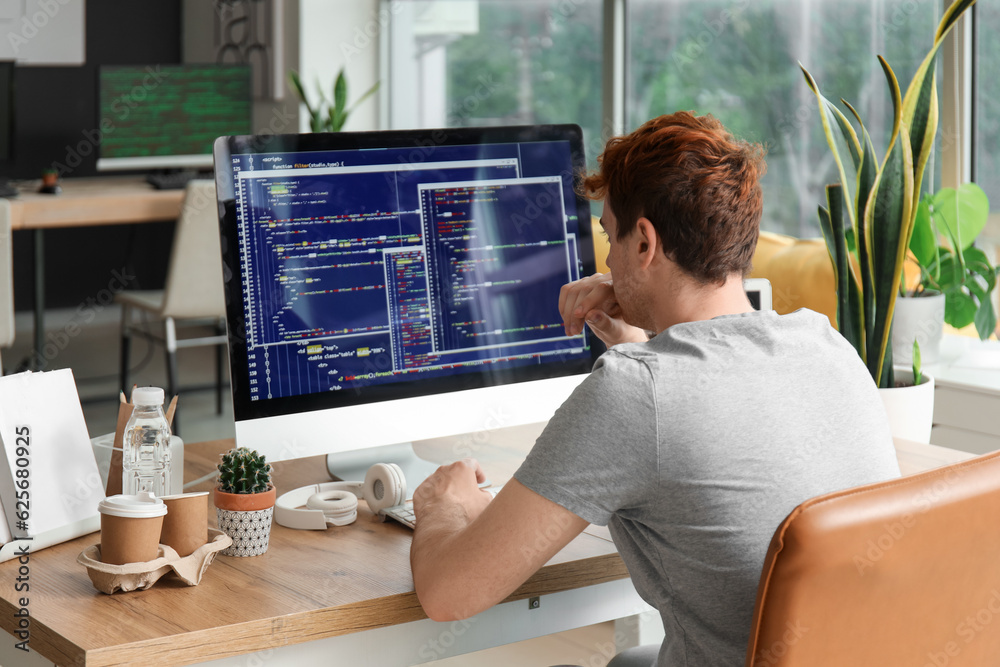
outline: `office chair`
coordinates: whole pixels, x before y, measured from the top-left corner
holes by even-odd
[[[951,667],[996,665],[1000,656],[1000,451],[908,477],[820,496],[802,503],[780,524],[771,541],[760,579],[746,661],[747,667],[884,667],[888,665]]]
[[[116,295],[115,299],[122,307],[120,380],[122,387],[128,390],[131,340],[134,334],[164,345],[167,363],[167,396],[176,395],[178,390],[177,349],[208,345],[216,346],[217,413],[222,413],[223,363],[227,344],[219,227],[214,182],[209,180],[193,180],[187,186],[182,212],[175,232],[164,290],[127,290]],[[163,335],[158,335],[133,322],[133,310],[143,311],[163,321]],[[177,323],[182,320],[181,324],[214,326],[214,335],[177,338]]]
[[[0,348],[10,347],[14,340],[15,335],[12,252],[11,208],[10,202],[0,197]],[[2,359],[0,361],[0,375],[3,375]]]

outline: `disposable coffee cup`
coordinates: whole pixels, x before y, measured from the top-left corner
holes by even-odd
[[[208,491],[164,496],[160,498],[167,507],[167,513],[164,518],[159,540],[162,544],[170,546],[182,557],[187,556],[206,543],[208,539]]]
[[[147,491],[136,495],[117,495],[109,497],[99,503],[98,508],[101,515],[101,560],[105,563],[120,565],[154,560],[159,555],[159,538],[167,507],[162,500]]]

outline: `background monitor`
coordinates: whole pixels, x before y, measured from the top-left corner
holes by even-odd
[[[214,152],[223,237],[224,272],[237,443],[258,449],[274,460],[337,452],[355,452],[353,464],[329,462],[337,477],[358,480],[373,462],[394,461],[403,465],[411,491],[425,471],[414,472],[410,441],[546,421],[587,373],[603,349],[590,335],[565,336],[557,306],[560,286],[594,270],[589,203],[575,191],[585,163],[578,125],[220,138]],[[370,448],[403,443],[392,450]]]
[[[99,128],[102,133],[97,170],[192,168],[212,166],[212,144],[221,135],[244,134],[251,132],[252,105],[250,67],[241,65],[156,65],[117,67],[104,66],[99,69]]]

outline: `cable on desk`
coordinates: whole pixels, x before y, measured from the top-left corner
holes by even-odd
[[[183,488],[187,489],[207,481],[210,481],[218,476],[218,469],[195,480],[187,482],[183,484]]]

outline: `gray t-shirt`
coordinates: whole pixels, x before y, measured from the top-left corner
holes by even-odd
[[[591,374],[555,414],[515,476],[521,483],[593,524],[608,525],[638,593],[661,613],[666,635],[657,662],[661,667],[743,665],[759,577],[770,538],[781,521],[800,503],[815,495],[900,476],[891,436],[878,391],[856,353],[821,315],[804,309],[783,317],[768,310],[672,326],[647,343],[617,345],[601,357]]]

